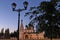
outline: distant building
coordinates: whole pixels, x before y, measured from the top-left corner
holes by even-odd
[[[24,28],[22,20],[21,23],[19,31],[19,39],[23,40],[24,39],[44,39],[44,33],[42,32],[40,33],[36,33],[34,29],[34,26],[32,25],[27,26],[27,24],[24,30]]]

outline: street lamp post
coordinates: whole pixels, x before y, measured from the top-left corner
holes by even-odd
[[[16,10],[16,5],[17,7],[16,3],[12,3],[12,10],[18,12],[18,35],[17,40],[19,40],[19,32],[20,20],[20,12],[27,9],[28,3],[26,0],[23,4],[24,5],[24,9],[19,9],[21,8],[17,9]]]

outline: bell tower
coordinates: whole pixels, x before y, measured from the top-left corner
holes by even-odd
[[[24,29],[23,24],[23,20],[21,20],[21,22],[19,30],[19,40],[22,40],[24,36]]]

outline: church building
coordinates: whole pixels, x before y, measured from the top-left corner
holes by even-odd
[[[27,24],[24,29],[23,22],[22,20],[21,22],[19,32],[19,40],[30,39],[44,39],[44,33],[43,32],[39,33],[36,33],[34,29],[34,26],[30,24],[30,25],[27,26]]]

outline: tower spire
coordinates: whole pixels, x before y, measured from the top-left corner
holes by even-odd
[[[21,20],[20,29],[21,30],[25,29],[24,28],[23,25],[23,20]]]
[[[23,20],[21,20],[21,25],[23,22]]]
[[[23,20],[21,20],[21,22],[19,32],[19,39],[23,39],[24,28],[23,25]]]

